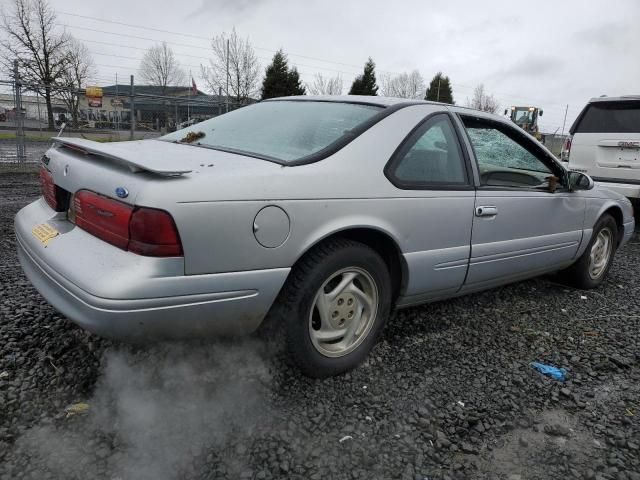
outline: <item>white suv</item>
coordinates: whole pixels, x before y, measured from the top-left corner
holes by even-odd
[[[565,142],[561,155],[562,161],[569,161],[569,168],[590,175],[596,182],[629,198],[640,199],[640,96],[592,98],[577,118],[570,130],[570,135]]]

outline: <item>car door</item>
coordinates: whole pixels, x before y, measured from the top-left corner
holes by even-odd
[[[563,267],[571,263],[575,256],[582,238],[586,200],[568,191],[562,184],[565,180],[564,170],[547,151],[514,126],[485,116],[461,114],[459,118],[466,132],[475,161],[477,188],[472,231],[470,263],[464,289],[478,289],[523,278]]]
[[[405,191],[403,196],[411,201],[412,208],[399,213],[398,222],[405,224],[404,231],[408,241],[405,255],[409,277],[402,305],[418,303],[429,299],[448,296],[458,291],[464,283],[469,259],[474,199],[475,195],[469,158],[460,143],[460,133],[454,126],[454,120],[449,113],[440,112],[426,116],[411,132],[394,153],[385,169],[385,174],[394,186]]]

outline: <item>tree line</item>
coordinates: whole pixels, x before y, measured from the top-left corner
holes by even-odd
[[[14,61],[18,59],[18,72],[22,81],[28,88],[44,97],[49,128],[54,126],[52,98],[59,98],[66,104],[75,125],[78,121],[80,90],[95,80],[96,69],[89,51],[84,44],[66,32],[55,29],[56,13],[46,0],[12,0],[10,8],[2,7],[0,29],[4,34],[0,42],[0,60],[6,71],[13,71]],[[288,57],[282,49],[276,52],[263,74],[253,47],[248,38],[241,38],[234,28],[230,34],[225,33],[213,37],[211,43],[211,57],[207,65],[200,65],[199,77],[204,81],[206,88],[214,94],[222,93],[238,104],[248,103],[257,99],[302,95],[339,95],[344,93],[342,76],[327,77],[317,72],[310,83],[303,82],[295,65],[290,65]],[[455,104],[450,78],[438,71],[427,86],[418,69],[393,76],[384,72],[377,78],[375,62],[370,57],[364,65],[363,72],[354,79],[348,91],[349,95],[377,95],[426,100],[451,104]],[[168,44],[164,42],[150,47],[143,55],[137,75],[145,84],[159,87],[164,95],[168,86],[196,85],[192,74],[187,75]],[[495,97],[486,93],[481,83],[475,90],[472,100],[466,99],[467,106],[495,113],[500,107]]]

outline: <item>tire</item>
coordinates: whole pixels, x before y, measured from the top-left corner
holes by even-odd
[[[585,289],[592,289],[598,287],[605,279],[612,264],[614,255],[618,244],[618,227],[613,217],[608,214],[604,214],[596,223],[593,230],[592,238],[581,256],[575,263],[560,274],[562,279],[567,283],[578,288]],[[602,251],[602,248],[608,252],[606,260],[600,268],[594,268],[598,266],[591,254],[594,253],[596,260],[598,257],[598,251]],[[603,247],[602,242],[603,235],[608,238],[608,245]]]
[[[284,323],[287,349],[291,360],[307,377],[322,378],[340,374],[354,368],[364,360],[376,342],[389,315],[391,303],[391,282],[388,267],[378,253],[364,244],[350,240],[337,238],[329,240],[315,247],[299,260],[293,268],[269,315],[275,321]],[[341,293],[335,294],[343,284],[348,285]],[[325,313],[323,318],[320,313],[321,306]],[[346,331],[344,337],[340,337],[341,331]],[[337,339],[328,339],[334,335]],[[335,300],[329,301],[335,295]]]

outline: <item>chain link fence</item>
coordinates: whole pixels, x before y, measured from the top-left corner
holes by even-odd
[[[53,125],[49,124],[47,105],[37,85],[23,84],[13,79],[0,79],[0,169],[33,168],[52,143],[51,138],[55,136],[83,138],[103,142],[122,141],[154,138],[191,125],[246,105],[230,101],[222,95],[208,95],[188,87],[159,87],[127,85],[114,85],[100,88],[101,96],[94,96],[96,89],[77,90],[58,88],[52,93],[51,106]]]

